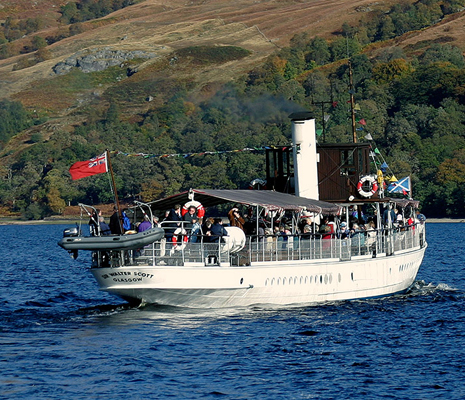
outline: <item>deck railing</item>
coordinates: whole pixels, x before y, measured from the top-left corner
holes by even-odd
[[[184,241],[184,234],[180,235],[176,243],[164,239],[138,250],[115,252],[109,252],[106,263],[115,266],[134,265],[169,265],[173,266],[196,265],[202,264],[208,266],[244,266],[262,262],[309,260],[338,259],[344,261],[359,257],[369,257],[390,256],[396,253],[425,245],[425,224],[419,224],[403,230],[395,228],[362,232],[346,239],[340,239],[335,235],[294,235],[278,236],[274,235],[254,236],[248,236],[246,244],[242,250],[234,253],[229,252],[224,243],[210,243],[211,236],[197,236],[198,242]],[[104,257],[100,254],[96,258],[94,265],[102,265]]]

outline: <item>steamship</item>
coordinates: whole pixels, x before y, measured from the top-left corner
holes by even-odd
[[[266,156],[266,187],[261,190],[228,190],[194,189],[148,203],[135,205],[133,214],[153,215],[179,204],[184,205],[184,210],[193,205],[199,215],[214,206],[227,205],[249,211],[249,232],[235,226],[224,226],[228,234],[216,242],[198,232],[194,239],[192,227],[178,221],[173,233],[173,221],[162,221],[161,227],[167,234],[171,228],[172,238],[163,237],[135,248],[93,248],[90,270],[101,289],[133,303],[203,308],[244,307],[255,305],[289,306],[388,296],[408,290],[415,280],[427,247],[424,222],[414,218],[419,202],[408,198],[387,197],[382,180],[371,169],[371,149],[369,143],[317,144],[314,119],[307,113],[291,113],[292,147],[268,150]],[[362,224],[372,228],[343,235],[344,225],[349,228]],[[304,218],[311,229],[305,234],[298,228]],[[394,216],[393,209],[398,210],[401,220]],[[66,249],[66,243],[62,240],[60,245]]]

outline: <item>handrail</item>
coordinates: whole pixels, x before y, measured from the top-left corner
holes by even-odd
[[[382,255],[388,257],[393,255],[397,252],[419,247],[424,247],[425,243],[424,236],[425,224],[417,224],[404,230],[395,228],[374,230],[375,235],[368,237],[364,231],[348,239],[339,239],[335,233],[329,239],[327,234],[297,234],[281,235],[271,234],[246,236],[246,246],[241,250],[232,254],[222,242],[211,242],[211,236],[201,233],[197,235],[197,242],[190,242],[187,229],[176,242],[170,241],[170,235],[146,248],[141,249],[141,254],[132,254],[126,259],[133,261],[147,263],[147,265],[186,265],[186,263],[201,263],[207,266],[215,265],[222,266],[233,266],[250,265],[257,262],[334,259],[349,260],[355,257],[378,257]],[[170,234],[180,227],[185,230],[186,221],[163,221],[161,224],[176,223],[176,227],[170,226],[163,228],[171,230]],[[120,260],[121,266],[127,262]],[[212,257],[214,261],[210,262],[208,257]]]

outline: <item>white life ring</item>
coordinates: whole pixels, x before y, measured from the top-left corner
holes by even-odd
[[[183,205],[181,213],[183,217],[188,211],[191,206],[193,206],[196,208],[197,212],[197,216],[200,218],[204,217],[205,213],[205,210],[203,206],[200,202],[193,200],[192,200],[188,202]]]
[[[178,228],[173,232],[172,240],[173,246],[173,248],[179,250],[183,249],[188,241],[188,237],[186,229]],[[182,241],[182,243],[178,244],[178,238],[179,234],[183,236]]]
[[[372,176],[368,175],[361,178],[357,185],[357,189],[360,195],[364,197],[370,197],[375,193],[377,192],[378,188],[378,184],[377,179]],[[370,187],[369,191],[364,190],[364,184],[367,184],[365,183],[369,183]]]

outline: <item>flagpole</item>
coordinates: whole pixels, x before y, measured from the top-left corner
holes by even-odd
[[[123,234],[123,229],[121,221],[122,217],[122,214],[120,208],[115,181],[110,157],[110,153],[107,148],[106,151],[106,155],[108,164],[108,168],[110,172],[111,180],[115,199],[116,209],[117,207],[118,222],[121,234],[122,232]]]

